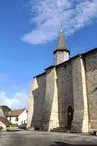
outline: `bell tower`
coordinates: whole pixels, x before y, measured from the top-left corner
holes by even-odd
[[[57,43],[56,47],[53,53],[54,53],[54,64],[55,66],[64,62],[68,60],[69,58],[70,52],[67,47],[66,44],[63,33],[62,28],[61,26],[60,31]]]

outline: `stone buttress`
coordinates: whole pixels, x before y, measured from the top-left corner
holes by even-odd
[[[56,69],[55,67],[51,67],[53,68],[46,69],[46,87],[45,102],[45,109],[44,107],[45,113],[44,112],[45,118],[45,128],[46,130],[50,130],[54,128],[59,126],[58,115],[58,100],[57,85],[57,80]]]
[[[89,131],[88,122],[88,108],[87,95],[86,84],[85,69],[84,62],[82,56],[78,57],[76,57],[76,58],[72,60],[72,69],[73,85],[73,89],[74,105],[74,113],[72,125],[72,131],[77,132],[87,132]]]

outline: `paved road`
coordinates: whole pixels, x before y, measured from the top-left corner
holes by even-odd
[[[87,146],[92,145],[90,146],[94,145],[97,145],[97,136],[84,136],[76,134],[64,133],[60,133],[46,132],[24,131],[20,131],[18,132],[0,132],[0,146],[70,146],[74,145],[72,146],[89,145]]]

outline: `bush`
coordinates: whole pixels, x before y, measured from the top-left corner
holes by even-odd
[[[12,124],[11,127],[18,127],[18,125],[16,124]]]

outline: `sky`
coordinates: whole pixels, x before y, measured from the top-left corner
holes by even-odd
[[[43,72],[45,68],[53,64],[54,57],[53,56],[53,50],[55,49],[58,36],[61,24],[62,22],[63,27],[63,31],[65,38],[67,46],[71,53],[70,57],[87,51],[93,49],[97,47],[97,0],[13,0],[1,0],[0,3],[0,105],[6,105],[13,109],[27,108],[28,104],[28,100],[30,85],[32,82],[34,76]]]

